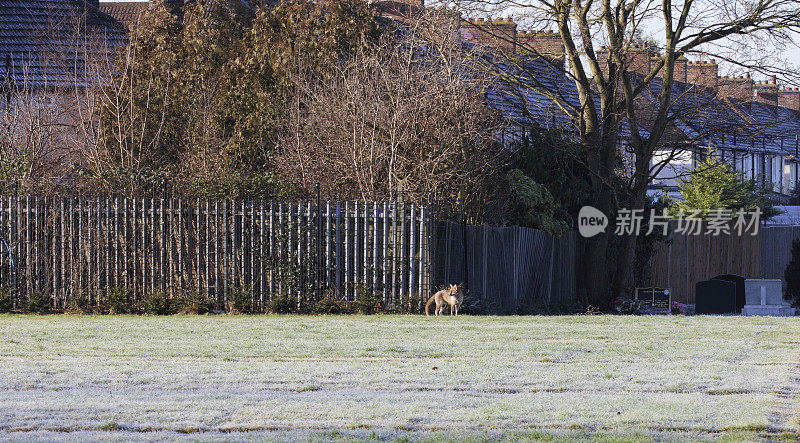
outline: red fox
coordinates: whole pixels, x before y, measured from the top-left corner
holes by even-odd
[[[447,289],[440,290],[431,297],[426,304],[425,309],[426,316],[430,315],[430,308],[435,302],[436,306],[435,315],[442,315],[446,303],[450,305],[451,315],[458,315],[458,309],[463,301],[463,295],[457,285],[449,285],[451,286]]]

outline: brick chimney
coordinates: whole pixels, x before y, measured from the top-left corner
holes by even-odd
[[[482,19],[470,20],[462,24],[460,31],[462,40],[464,41],[510,53],[515,51],[517,32],[517,25],[510,16],[504,19],[494,19],[488,20]]]
[[[718,80],[718,96],[737,101],[744,101],[748,102],[752,100],[754,95],[754,83],[749,74],[745,76],[735,77],[720,77]]]
[[[776,77],[772,76],[769,80],[755,84],[755,91],[754,95],[756,100],[763,103],[778,106],[778,87]]]
[[[674,67],[674,80],[678,82],[687,83],[687,64],[688,60],[682,56],[675,60]]]
[[[545,57],[551,60],[556,64],[564,65],[565,56],[565,50],[563,42],[559,34],[551,30],[541,31],[542,32],[530,31],[519,31],[517,34],[517,51],[523,53],[534,53]]]
[[[651,52],[646,43],[641,45],[633,45],[628,48],[625,59],[628,71],[644,75],[648,74],[650,71]]]
[[[695,62],[688,61],[686,68],[686,79],[687,83],[693,83],[699,87],[708,88],[716,88],[718,84],[718,67],[715,61],[711,60],[710,62],[705,62],[701,61]]]
[[[800,89],[796,88],[786,88],[784,89],[780,89],[778,93],[778,102],[779,106],[782,106],[796,111],[800,111]]]
[[[653,67],[652,60],[659,58],[651,56],[654,51],[645,44],[640,45],[633,45],[628,48],[624,55],[626,65],[628,72],[644,75],[648,74]],[[604,74],[608,74],[608,63],[609,49],[605,46],[601,46],[595,51],[600,67]]]

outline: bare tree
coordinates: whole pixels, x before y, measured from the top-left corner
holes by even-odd
[[[654,155],[679,110],[675,106],[681,97],[675,95],[675,63],[686,54],[711,54],[723,52],[735,42],[753,42],[759,39],[789,43],[800,27],[800,11],[796,0],[664,0],[660,2],[632,0],[465,0],[458,3],[459,10],[468,14],[495,14],[511,11],[524,17],[525,22],[535,30],[554,29],[563,41],[565,62],[530,45],[524,48],[533,56],[540,56],[576,85],[577,101],[570,101],[554,85],[526,72],[524,61],[517,65],[522,69],[514,70],[494,65],[490,66],[507,82],[530,88],[549,98],[552,104],[570,117],[577,137],[585,148],[585,163],[592,173],[591,204],[608,214],[614,214],[624,192],[631,207],[641,208],[645,205],[647,187],[654,173],[669,156],[654,161]],[[602,234],[583,241],[580,253],[579,287],[594,305],[608,306],[610,299],[606,282],[610,270],[614,273],[613,295],[629,294],[637,235],[622,237],[614,269],[608,269],[607,250],[610,236]],[[662,29],[664,45],[658,52],[645,55],[651,62],[643,72],[636,59],[639,32],[649,21]],[[621,152],[627,152],[630,165],[622,187],[616,185],[620,178],[618,166]],[[650,112],[641,113],[642,100],[651,100]],[[702,97],[703,87],[677,94],[695,93]],[[766,72],[771,66],[759,65],[759,69]],[[735,57],[723,57],[733,62]],[[496,37],[510,39],[508,35]]]
[[[292,177],[305,184],[320,182],[323,186],[366,199],[375,199],[385,195],[401,193],[405,199],[421,201],[430,197],[455,201],[465,209],[480,208],[484,199],[485,183],[502,164],[502,152],[495,143],[496,133],[504,128],[496,113],[487,108],[482,94],[490,84],[474,65],[474,60],[457,51],[448,50],[446,38],[435,40],[419,37],[413,33],[403,40],[386,43],[369,51],[362,51],[334,68],[334,74],[315,80],[304,75],[301,68],[294,80],[297,85],[294,108],[290,111],[280,150],[275,160],[284,177]]]

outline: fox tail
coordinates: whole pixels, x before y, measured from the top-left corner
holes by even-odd
[[[425,306],[425,312],[426,316],[430,316],[430,308],[435,302],[435,295],[430,297]]]

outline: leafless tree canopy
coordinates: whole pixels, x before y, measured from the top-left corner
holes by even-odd
[[[295,178],[302,183],[320,182],[327,189],[353,189],[358,198],[369,200],[388,193],[402,193],[406,198],[424,200],[434,194],[439,198],[459,200],[463,204],[479,202],[484,184],[501,165],[502,152],[494,141],[502,125],[497,115],[486,107],[482,94],[489,83],[471,63],[471,59],[458,52],[441,52],[428,42],[409,37],[400,42],[388,42],[368,54],[361,52],[335,68],[335,74],[318,82],[301,75],[295,80],[298,85],[294,108],[290,111],[276,162],[282,176]]]

